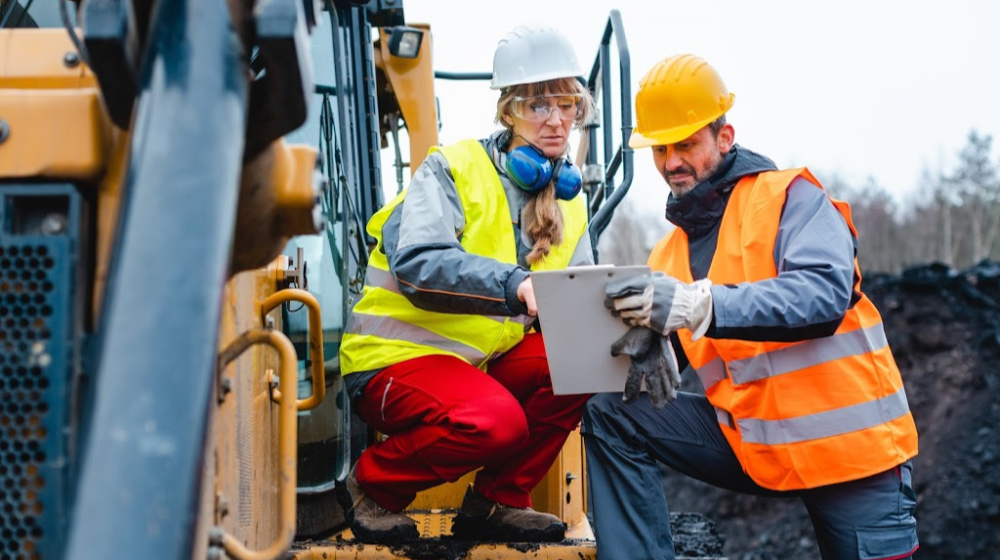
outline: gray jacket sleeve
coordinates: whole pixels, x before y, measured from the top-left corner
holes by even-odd
[[[383,227],[383,244],[391,272],[401,293],[416,307],[435,312],[504,316],[522,315],[527,312],[526,306],[517,299],[516,289],[529,273],[524,268],[466,252],[458,239],[465,227],[465,217],[454,180],[446,159],[438,152],[428,157],[415,174],[408,187],[405,199],[394,211]]]
[[[715,320],[706,335],[710,337],[762,341],[795,341],[828,336],[835,332],[852,302],[854,272],[855,240],[845,220],[823,191],[802,178],[797,178],[788,189],[775,244],[774,259],[778,274],[775,278],[757,282],[711,286]]]
[[[589,230],[585,229],[583,234],[578,241],[570,261],[569,266],[587,266],[595,264],[594,259],[593,250],[589,233]]]

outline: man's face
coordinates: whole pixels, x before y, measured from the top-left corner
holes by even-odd
[[[675,197],[681,197],[710,176],[719,168],[724,157],[732,148],[734,135],[732,126],[727,123],[715,135],[707,125],[689,137],[674,144],[652,146],[653,158],[657,169],[668,184]]]

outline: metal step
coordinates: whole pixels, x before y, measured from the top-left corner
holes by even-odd
[[[567,529],[566,539],[557,543],[504,543],[456,540],[451,533],[451,525],[455,510],[432,510],[428,511],[407,511],[417,522],[420,533],[419,541],[398,544],[367,544],[356,542],[350,530],[345,529],[322,539],[297,541],[285,560],[516,560],[521,559],[544,560],[596,560],[596,545],[590,525],[586,519]],[[722,541],[710,520],[697,514],[676,514],[671,517],[678,560],[726,560],[720,555],[697,555],[721,553]]]

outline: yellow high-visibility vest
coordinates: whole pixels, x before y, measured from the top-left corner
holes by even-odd
[[[343,374],[377,369],[425,355],[452,355],[484,370],[490,360],[509,350],[522,340],[527,318],[441,313],[418,309],[401,294],[390,271],[382,243],[382,227],[395,207],[405,199],[405,190],[372,217],[366,229],[378,242],[370,257],[362,297],[355,306],[341,342],[340,365]],[[467,252],[511,264],[517,264],[516,246],[506,194],[489,155],[477,140],[466,140],[450,146],[438,148],[447,160],[456,184],[466,222],[460,243]],[[570,201],[558,201],[563,216],[563,242],[552,247],[546,258],[532,266],[532,270],[563,269],[569,264],[579,239],[587,233],[587,214],[584,198],[579,196]]]

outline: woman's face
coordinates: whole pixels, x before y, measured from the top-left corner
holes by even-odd
[[[529,97],[515,97],[510,106],[509,122],[512,126],[513,138],[511,142],[510,150],[529,143],[542,151],[547,158],[553,159],[566,154],[570,131],[583,100],[581,95],[575,93],[569,94],[558,94],[550,93]]]

